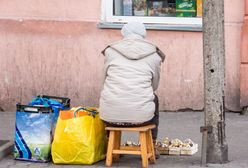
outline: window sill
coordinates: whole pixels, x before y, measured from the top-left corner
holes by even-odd
[[[185,31],[198,32],[202,32],[202,25],[181,25],[163,24],[145,24],[147,30],[163,30],[180,31]],[[105,22],[101,22],[96,26],[101,29],[121,29],[124,24],[125,23],[117,23]]]

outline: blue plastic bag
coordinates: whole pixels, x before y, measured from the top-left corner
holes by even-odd
[[[52,123],[53,123],[52,126],[53,132],[56,126],[57,120],[59,116],[59,110],[63,110],[69,108],[70,106],[70,99],[66,98],[51,96],[41,95],[43,96],[38,96],[33,99],[29,104],[31,106],[38,106],[51,107],[53,110]]]

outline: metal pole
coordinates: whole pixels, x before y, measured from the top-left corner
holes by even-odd
[[[225,131],[225,104],[224,100],[225,74],[225,51],[224,44],[225,46],[224,35],[224,0],[203,0],[203,42],[204,76],[204,100],[205,126],[212,127],[212,132],[208,134],[207,139],[207,152],[206,157],[207,163],[224,163],[228,161],[228,148],[226,140]]]
[[[201,166],[202,166],[206,167],[207,165],[207,159],[206,161],[207,157],[206,155],[207,153],[207,135],[208,135],[207,131],[203,131],[205,132],[202,132],[202,144],[201,159]]]
[[[208,134],[211,133],[212,133],[212,126],[202,126],[201,128],[200,126],[200,131],[202,134],[202,144],[201,159],[201,166],[202,166],[206,167],[207,165],[207,151],[208,143],[207,145],[208,138]]]

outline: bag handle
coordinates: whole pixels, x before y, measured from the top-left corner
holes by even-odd
[[[50,96],[48,95],[40,95],[36,96],[39,97],[46,98],[47,99],[56,101],[63,105],[65,108],[70,108],[70,99],[65,97]]]
[[[65,109],[65,106],[63,104],[56,100],[45,98],[47,97],[38,96],[37,97],[33,99],[31,103],[28,104],[31,105],[43,105],[50,106],[54,106],[58,107],[62,109]]]
[[[32,106],[33,105],[41,105],[41,104],[49,106],[48,99],[40,97],[36,97],[31,101],[32,102],[28,104]]]
[[[76,114],[81,110],[83,110],[89,112],[89,115],[92,115],[94,118],[95,116],[98,112],[95,110],[90,110],[84,107],[80,107],[74,111],[74,118],[76,118]]]

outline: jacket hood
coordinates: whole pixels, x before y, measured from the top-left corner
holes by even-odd
[[[155,46],[152,44],[141,38],[136,38],[130,37],[128,38],[124,38],[124,39],[114,43],[110,44],[109,47],[115,50],[121,54],[129,59],[138,60],[150,55],[156,52],[156,46]]]
[[[141,36],[143,38],[147,37],[146,36],[146,29],[144,24],[139,22],[130,22],[126,24],[122,27],[121,32],[121,34],[125,37],[127,37],[133,34]]]
[[[102,52],[103,55],[105,55],[105,50],[110,47],[122,55],[129,59],[138,60],[150,55],[156,52],[161,58],[162,62],[164,62],[165,58],[165,54],[157,47],[151,43],[150,43],[142,38],[137,37],[139,36],[133,36],[133,35],[128,38],[124,38],[124,39],[113,43],[106,47]]]

